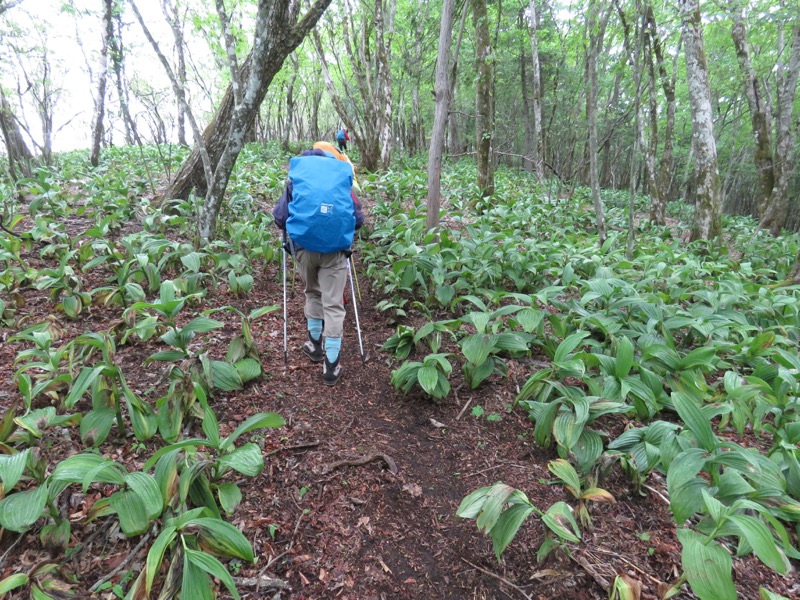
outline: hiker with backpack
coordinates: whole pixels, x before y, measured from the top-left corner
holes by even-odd
[[[338,144],[339,150],[341,152],[347,152],[347,142],[350,141],[348,130],[344,128],[340,128],[337,132],[336,136],[336,140]]]
[[[305,313],[309,338],[301,348],[313,363],[323,362],[323,384],[335,385],[344,371],[339,361],[345,311],[343,298],[347,279],[350,251],[356,229],[361,228],[364,219],[359,200],[352,190],[353,170],[349,162],[338,160],[319,149],[311,149],[290,160],[289,180],[273,212],[275,223],[284,233],[285,247],[294,257],[305,286]]]

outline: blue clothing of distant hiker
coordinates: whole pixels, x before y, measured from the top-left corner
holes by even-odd
[[[348,130],[344,128],[340,128],[337,132],[336,139],[340,152],[346,152],[347,148],[347,142],[350,141]]]

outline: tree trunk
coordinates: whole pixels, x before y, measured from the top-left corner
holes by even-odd
[[[206,194],[203,209],[199,219],[199,233],[201,241],[205,244],[213,238],[216,222],[232,169],[244,144],[246,134],[253,124],[270,83],[287,56],[294,51],[308,33],[316,24],[331,0],[317,0],[300,22],[296,22],[296,15],[291,14],[290,7],[293,3],[288,0],[259,0],[255,39],[250,55],[252,62],[245,85],[242,101],[234,107],[222,150],[214,170],[214,174]]]
[[[292,63],[292,73],[287,87],[286,98],[286,114],[285,125],[282,138],[282,147],[288,151],[292,128],[295,116],[295,102],[294,89],[298,73],[298,60],[296,54],[292,53],[290,56]]]
[[[448,121],[449,125],[448,146],[450,153],[460,153],[461,149],[459,138],[458,118],[455,112],[455,102],[458,64],[463,37],[466,27],[466,21],[469,11],[466,1],[461,8],[462,14],[451,67],[449,82],[450,87],[449,92]]]
[[[115,77],[116,89],[119,100],[120,108],[125,129],[126,141],[127,146],[142,142],[141,141],[135,121],[132,119],[129,108],[129,101],[128,90],[125,85],[124,64],[124,48],[122,40],[122,32],[123,26],[121,16],[119,12],[114,12],[114,28],[110,42],[110,50],[112,65]]]
[[[95,101],[92,131],[92,143],[90,157],[90,162],[93,167],[97,167],[99,163],[99,157],[104,129],[103,125],[105,113],[105,103],[107,82],[109,42],[113,34],[113,24],[112,20],[113,8],[113,0],[103,0],[104,9],[103,16],[103,24],[98,75],[97,94]]]
[[[651,41],[647,32],[649,13],[650,8],[647,4],[644,8],[642,40],[643,50],[643,58],[646,62],[647,74],[647,83],[648,105],[647,113],[649,128],[649,138],[645,149],[646,177],[646,191],[651,196],[650,209],[650,222],[653,223],[652,214],[654,205],[658,202],[664,207],[665,203],[664,198],[659,189],[657,178],[656,162],[658,147],[658,95],[656,79],[654,55]]]
[[[31,177],[33,156],[25,141],[13,111],[1,87],[0,88],[0,125],[5,143],[11,178],[17,180],[17,168],[23,177]]]
[[[798,78],[800,71],[800,24],[795,24],[793,31],[793,40],[789,59],[785,66],[779,63],[776,79],[776,136],[774,170],[774,186],[770,196],[770,201],[763,213],[759,226],[770,231],[776,237],[787,222],[789,185],[794,173],[796,164],[793,152],[797,140],[798,124],[793,116]],[[783,48],[782,31],[778,41],[778,47]]]
[[[450,61],[453,20],[454,0],[443,0],[435,79],[435,111],[429,153],[427,187],[428,191],[427,208],[427,231],[439,226],[442,156],[444,147],[445,133],[447,127],[450,86],[448,79],[450,71]]]
[[[699,0],[679,0],[683,25],[687,79],[692,114],[693,144],[695,156],[694,180],[696,201],[691,236],[692,241],[701,239],[708,240],[718,237],[721,233],[722,200],[720,178],[718,170],[716,144],[713,132],[713,117],[707,66],[704,48]]]
[[[533,120],[533,157],[534,169],[539,179],[544,178],[544,149],[541,105],[542,101],[541,73],[538,48],[538,20],[536,8],[536,0],[529,0],[530,23],[529,34],[532,52],[531,99],[531,104]]]
[[[172,4],[167,0],[162,0],[162,9],[167,20],[170,26],[175,43],[177,58],[177,72],[176,76],[181,87],[185,89],[186,77],[185,50],[183,27],[183,21],[178,12],[179,8],[176,4]],[[177,127],[178,143],[182,145],[187,145],[185,121],[186,121],[186,113],[185,108],[182,102],[177,101]],[[225,37],[226,47],[229,41],[228,37]],[[221,18],[222,23],[227,24],[227,21]],[[229,32],[226,29],[224,33]]]
[[[642,58],[644,42],[645,28],[644,17],[640,21],[639,16],[643,16],[641,2],[637,0],[635,4],[636,24],[634,31],[636,38],[634,46],[632,63],[634,79],[634,137],[631,149],[629,184],[628,229],[626,255],[627,260],[632,260],[635,243],[635,211],[636,207],[635,200],[640,159],[640,148],[647,146],[643,143],[644,129],[641,117],[641,104],[643,69],[643,62]]]
[[[731,32],[743,81],[750,114],[751,125],[755,143],[754,154],[755,164],[759,182],[759,194],[758,203],[760,216],[763,217],[770,203],[770,199],[774,185],[774,172],[773,165],[770,116],[768,107],[763,103],[768,102],[768,97],[752,66],[749,44],[741,7],[732,13],[733,25]]]
[[[321,89],[312,91],[312,96],[311,100],[312,104],[311,137],[314,139],[320,138],[319,117],[319,107],[322,101],[323,93]]]
[[[249,108],[236,113],[231,86],[228,86],[220,105],[202,135],[207,153],[216,172],[223,173],[232,166],[241,149],[234,142],[225,160],[230,163],[220,171],[220,158],[234,135],[238,137],[240,132],[233,130],[233,123],[244,128],[241,137],[253,126],[261,103],[274,76],[280,69],[285,59],[302,41],[305,36],[315,25],[332,0],[316,0],[301,21],[293,23],[288,10],[289,0],[277,0],[271,10],[266,0],[261,0],[259,4],[259,15],[266,13],[267,22],[263,25],[268,29],[256,31],[256,39],[260,41],[258,48],[265,55],[257,57],[255,44],[242,66],[242,81],[252,80],[260,85],[252,90],[249,82],[244,98]],[[165,192],[165,197],[186,199],[193,188],[200,194],[206,195],[210,192],[205,181],[201,154],[197,145],[184,162]],[[214,191],[214,206],[207,203],[208,213],[201,223],[201,237],[211,237],[221,203],[219,183]],[[224,177],[223,193],[230,174],[229,170]]]
[[[236,48],[236,42],[231,29],[230,18],[225,8],[224,0],[216,0],[215,4],[224,42],[231,80],[231,86],[233,93],[234,101],[237,105],[241,103],[243,93],[242,86],[241,73],[238,64]]]
[[[494,106],[494,62],[489,31],[489,20],[486,0],[473,0],[473,21],[475,29],[476,61],[476,158],[478,173],[478,185],[481,197],[485,198],[494,194],[493,146],[494,128],[493,110]]]
[[[597,115],[598,79],[598,58],[603,46],[604,35],[612,7],[611,5],[599,16],[600,7],[598,0],[592,0],[589,5],[587,17],[587,26],[589,37],[589,43],[587,59],[587,80],[586,115],[588,126],[588,149],[589,175],[600,246],[604,243],[607,237],[603,203],[600,194],[600,186],[598,164]]]
[[[392,103],[390,61],[396,0],[373,0],[374,13],[364,12],[360,24],[356,24],[351,13],[338,15],[340,22],[333,26],[325,28],[326,45],[316,29],[313,34],[316,51],[328,93],[340,120],[353,136],[353,143],[358,148],[360,165],[366,170],[374,171],[382,167],[388,167],[392,151]],[[335,65],[342,81],[351,80],[356,85],[340,94],[331,75],[330,53],[325,48],[336,48]],[[347,71],[348,65],[342,64],[344,56],[350,62],[351,73]],[[374,48],[371,42],[374,34]]]
[[[528,69],[526,65],[529,60],[523,46],[520,50],[519,60],[520,62],[520,78],[522,105],[522,117],[524,125],[523,158],[523,169],[528,172],[532,172],[534,163],[533,158],[533,127],[529,95],[529,85]],[[525,15],[521,15],[522,20]]]
[[[424,145],[424,134],[422,127],[420,108],[419,87],[413,84],[412,91],[411,130],[407,138],[408,142],[407,150],[410,156],[414,156],[421,150]]]
[[[800,254],[799,252],[794,266],[793,272],[791,276],[793,281],[796,283],[800,283]]]
[[[396,7],[396,0],[388,0],[388,4],[385,5],[386,0],[376,0],[375,23],[377,66],[377,82],[380,90],[379,97],[381,110],[379,115],[380,168],[388,168],[391,163],[391,159],[393,147],[392,125],[393,111],[393,97],[391,81],[391,69],[390,65],[391,43],[394,31],[394,22]]]
[[[48,50],[45,47],[42,57],[42,72],[40,76],[40,87],[33,86],[32,89],[41,126],[42,140],[41,151],[44,162],[48,165],[52,165],[52,139],[53,135],[54,103],[57,95],[53,88],[54,82],[51,76],[51,67]]]
[[[664,133],[664,145],[654,187],[651,196],[650,222],[657,225],[664,225],[666,221],[666,207],[672,176],[676,102],[675,91],[677,64],[673,64],[672,77],[667,71],[663,53],[652,6],[648,3],[646,7],[646,21],[649,34],[649,41],[654,55],[666,101],[666,121]],[[676,55],[676,60],[679,53],[680,43]],[[656,94],[654,88],[651,93]]]

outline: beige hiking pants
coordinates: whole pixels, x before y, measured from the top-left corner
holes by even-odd
[[[333,338],[341,338],[343,333],[343,323],[345,315],[343,296],[347,278],[347,257],[344,251],[325,254],[298,248],[296,255],[299,273],[305,285],[305,317],[324,320],[324,327],[323,336]]]

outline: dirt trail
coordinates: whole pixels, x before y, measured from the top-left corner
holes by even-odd
[[[361,363],[355,323],[348,303],[342,359],[347,372],[335,388],[322,386],[320,366],[309,363],[298,348],[306,338],[300,289],[290,301],[290,352],[287,366],[282,361],[282,330],[278,336],[279,317],[264,326],[263,337],[272,339],[264,368],[274,376],[259,388],[264,404],[251,397],[254,408],[277,411],[287,419],[284,446],[314,445],[276,454],[265,474],[250,488],[245,488],[246,508],[252,520],[277,519],[284,537],[268,544],[275,552],[289,545],[292,551],[272,574],[292,583],[292,598],[501,598],[514,591],[501,578],[529,584],[528,578],[537,570],[533,556],[543,528],[533,523],[519,539],[522,552],[516,551],[518,563],[497,564],[489,540],[477,532],[473,522],[454,517],[461,498],[476,488],[501,480],[526,489],[546,475],[547,456],[519,438],[530,427],[519,413],[507,414],[505,408],[513,400],[512,383],[497,382],[437,404],[419,395],[401,396],[389,384],[392,362],[379,348],[392,332],[385,315],[374,311],[375,300],[362,283],[363,298],[358,307],[364,343],[372,359],[365,366]],[[603,598],[603,593],[583,570],[566,563],[539,578],[537,598],[563,597],[563,589],[574,589],[573,598]],[[544,507],[564,497],[561,489],[536,484],[542,496],[531,500]],[[457,418],[467,401],[503,418],[496,422],[474,417],[469,409]],[[375,458],[364,464],[345,464],[341,461],[358,462],[366,458]],[[279,281],[277,273],[266,278]]]

